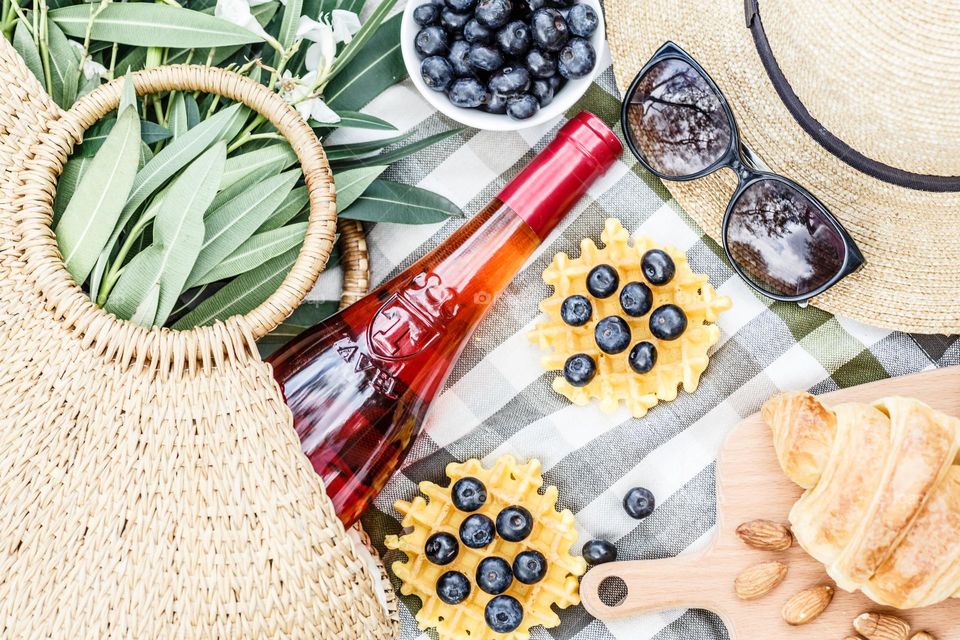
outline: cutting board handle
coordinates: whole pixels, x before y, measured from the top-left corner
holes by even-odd
[[[589,570],[581,581],[580,595],[583,605],[590,614],[599,619],[609,619],[679,608],[691,608],[706,609],[722,615],[723,596],[733,589],[728,576],[724,576],[707,553],[694,553],[666,559],[616,562],[596,566]],[[623,601],[613,606],[605,605],[600,596],[600,586],[608,578],[620,578],[626,584],[627,594]]]

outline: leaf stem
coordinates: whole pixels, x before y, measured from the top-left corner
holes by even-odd
[[[101,307],[105,304],[110,293],[122,274],[124,261],[129,254],[134,245],[148,225],[152,222],[152,218],[141,218],[130,231],[113,262],[104,277],[96,302]]]
[[[53,88],[52,80],[50,55],[49,54],[47,19],[47,7],[46,0],[39,0],[39,17],[37,11],[34,11],[35,28],[39,30],[39,48],[43,64],[44,78],[48,92],[52,92]]]

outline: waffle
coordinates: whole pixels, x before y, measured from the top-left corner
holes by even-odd
[[[440,640],[527,640],[533,626],[554,627],[561,623],[551,605],[563,608],[579,604],[579,577],[586,571],[586,564],[582,557],[569,555],[570,546],[578,539],[573,516],[569,510],[556,511],[557,489],[551,486],[540,492],[543,482],[540,462],[534,459],[521,466],[512,456],[503,456],[488,470],[477,460],[449,464],[446,469],[451,485],[445,488],[430,482],[419,483],[420,490],[428,499],[418,496],[411,502],[399,501],[394,506],[403,516],[402,524],[408,532],[401,536],[388,536],[384,542],[388,548],[403,551],[408,561],[396,561],[391,569],[402,582],[401,593],[419,597],[423,605],[416,617],[421,629],[436,628]],[[484,549],[471,549],[461,544],[459,555],[451,564],[439,566],[432,563],[423,555],[427,537],[438,532],[447,532],[457,536],[461,522],[470,514],[459,511],[452,503],[450,486],[465,476],[477,478],[487,486],[487,502],[476,512],[495,520],[498,512],[509,505],[522,505],[533,515],[534,527],[529,537],[521,542],[509,542],[498,536]],[[546,576],[537,584],[525,585],[515,579],[505,594],[515,597],[523,606],[524,617],[520,626],[511,633],[496,633],[489,628],[484,617],[485,606],[493,597],[477,587],[474,577],[480,560],[490,556],[499,556],[511,562],[518,553],[526,550],[537,550],[546,557],[549,566]],[[442,574],[451,570],[460,571],[471,580],[471,593],[465,601],[456,605],[446,604],[436,594],[436,582]]]
[[[608,219],[600,238],[604,246],[601,250],[589,239],[582,240],[580,257],[572,259],[564,253],[558,253],[543,275],[544,281],[554,289],[553,295],[543,301],[539,307],[548,317],[530,332],[530,339],[548,352],[541,361],[547,370],[562,370],[567,359],[574,354],[583,353],[593,357],[597,364],[597,375],[585,387],[574,387],[560,375],[553,380],[553,389],[578,405],[585,405],[595,398],[604,412],[614,412],[622,400],[636,418],[642,417],[660,401],[672,401],[677,397],[680,384],[688,392],[694,392],[709,362],[708,351],[719,339],[721,330],[713,324],[720,313],[732,305],[730,298],[718,294],[705,275],[693,273],[684,254],[675,248],[656,246],[651,238],[642,236],[630,243],[630,234],[617,219]],[[650,334],[649,313],[639,318],[632,318],[623,313],[619,301],[619,292],[605,299],[594,298],[586,290],[586,276],[592,268],[600,264],[612,265],[619,272],[621,285],[634,281],[646,282],[641,269],[641,257],[651,248],[660,248],[672,257],[676,266],[676,276],[664,286],[649,285],[654,295],[653,309],[669,302],[679,306],[687,315],[688,327],[678,339],[671,341],[658,340]],[[604,354],[593,339],[596,320],[618,314],[628,323],[632,332],[632,345],[645,340],[654,343],[658,352],[657,364],[647,374],[636,374],[627,363],[627,351],[614,355]],[[592,320],[582,327],[569,326],[561,319],[560,308],[564,299],[573,294],[585,295],[595,307]]]

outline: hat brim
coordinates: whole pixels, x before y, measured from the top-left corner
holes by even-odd
[[[622,93],[654,52],[671,39],[696,58],[721,88],[733,110],[744,142],[774,171],[797,181],[823,201],[855,239],[866,259],[865,267],[811,301],[824,310],[876,326],[920,333],[960,333],[960,306],[956,288],[960,277],[960,193],[922,191],[892,184],[862,173],[827,150],[802,128],[779,96],[768,75],[746,23],[743,0],[643,0],[609,0],[605,5],[609,39],[618,85]],[[737,181],[732,172],[724,170],[692,182],[664,182],[673,196],[710,236],[719,241],[723,214]]]

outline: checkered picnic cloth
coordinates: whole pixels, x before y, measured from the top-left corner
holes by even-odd
[[[558,486],[561,507],[573,511],[583,542],[596,537],[616,542],[621,560],[668,557],[698,549],[710,539],[715,521],[715,456],[728,431],[776,391],[803,389],[817,393],[960,362],[960,339],[941,336],[916,336],[868,327],[812,308],[772,302],[753,293],[733,272],[719,247],[681,210],[665,188],[626,153],[529,260],[471,338],[404,465],[362,521],[388,565],[402,556],[381,546],[384,536],[401,532],[394,501],[413,497],[421,480],[445,483],[445,465],[477,456],[487,464],[503,454],[542,460],[546,483]],[[550,389],[555,372],[545,372],[539,365],[541,354],[525,335],[537,320],[539,301],[549,294],[540,276],[557,251],[577,255],[582,237],[598,239],[606,218],[617,216],[628,230],[686,250],[693,270],[708,274],[715,287],[735,303],[717,322],[723,333],[697,391],[653,408],[643,419],[633,419],[625,409],[608,416],[594,406],[576,407]],[[393,166],[385,177],[427,188],[448,197],[469,214],[484,206],[553,137],[562,121],[515,133],[467,131]],[[561,611],[559,628],[533,630],[535,640],[708,640],[728,637],[718,616],[701,611],[672,611],[613,622],[595,621],[581,606]],[[375,284],[404,268],[448,237],[464,220],[453,219],[441,224],[410,226],[380,223],[367,230]],[[408,81],[389,90],[365,110],[423,137],[458,125],[432,110]],[[618,123],[619,100],[608,52],[599,61],[605,69],[580,103],[566,115],[588,109],[612,125]],[[659,500],[655,514],[640,523],[625,516],[620,503],[626,490],[637,485],[650,488]],[[402,597],[402,640],[426,640],[437,636],[417,629],[413,616],[420,606],[416,598]],[[333,299],[339,290],[339,273],[326,273],[310,298]],[[358,133],[337,132],[335,141],[356,140]]]

